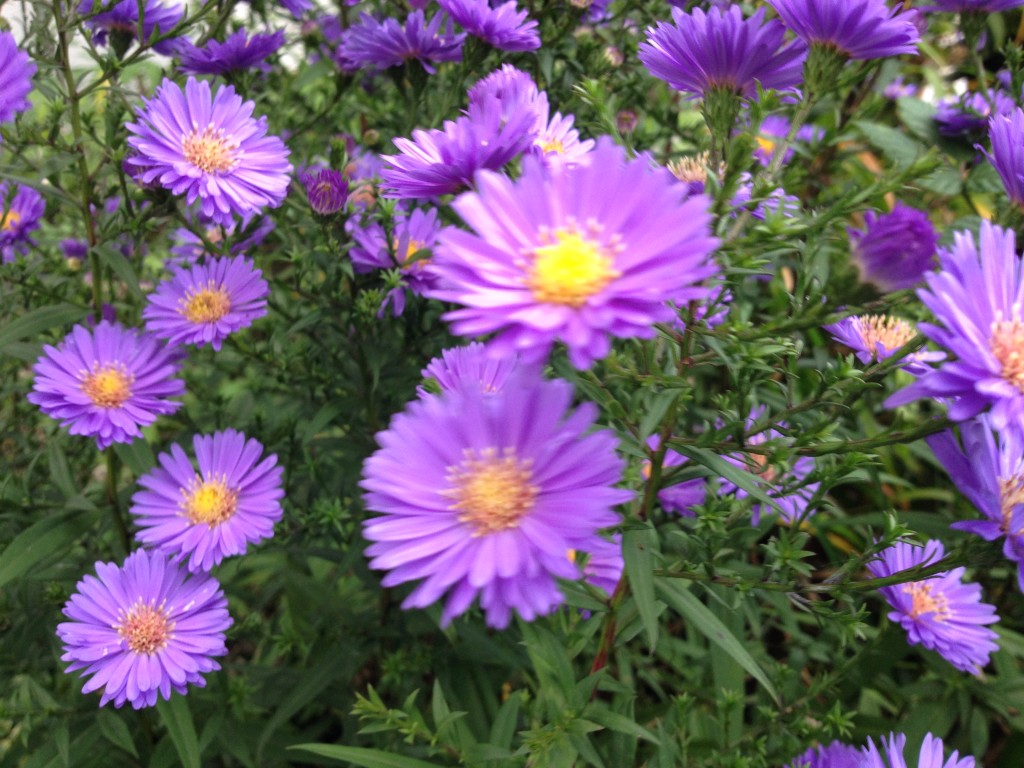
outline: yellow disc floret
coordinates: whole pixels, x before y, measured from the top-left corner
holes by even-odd
[[[192,524],[206,524],[212,528],[229,520],[237,512],[238,492],[228,486],[225,477],[203,479],[197,475],[188,489],[183,489],[184,498],[181,504],[184,514]]]
[[[528,269],[527,283],[537,301],[576,307],[582,306],[589,298],[602,290],[608,283],[622,274],[614,269],[614,254],[621,249],[615,242],[607,246],[579,232],[575,227],[558,229],[543,237],[548,243],[533,249],[533,259]]]
[[[17,226],[21,219],[21,215],[18,211],[10,210],[0,219],[0,231],[12,231]]]
[[[236,143],[230,142],[224,135],[223,130],[217,129],[210,125],[201,132],[195,129],[182,140],[182,151],[186,161],[205,173],[223,172],[231,169],[235,164],[234,151],[237,147]]]
[[[480,452],[470,451],[459,465],[449,469],[448,478],[451,488],[443,493],[454,500],[451,509],[458,511],[458,520],[474,528],[473,536],[481,536],[517,527],[520,521],[533,507],[538,489],[530,483],[532,473],[529,461],[519,461],[513,449],[507,449],[502,455],[494,448]]]
[[[215,322],[221,319],[229,313],[232,305],[229,294],[223,287],[217,286],[211,282],[207,287],[197,290],[191,290],[182,301],[178,311],[191,323],[201,324]]]
[[[877,344],[886,352],[891,352],[905,345],[916,336],[916,331],[912,325],[904,320],[891,316],[881,315],[879,316],[861,316],[857,318],[862,338],[866,349],[873,357],[877,358]]]
[[[107,409],[118,408],[131,397],[134,378],[119,364],[109,364],[101,366],[97,364],[92,371],[84,376],[81,385],[82,390],[96,406]]]
[[[949,607],[948,600],[944,594],[933,594],[932,585],[926,582],[914,582],[903,585],[903,591],[911,596],[912,603],[909,615],[913,618],[919,618],[922,614],[931,613],[936,621],[944,621],[950,618],[951,614]]]

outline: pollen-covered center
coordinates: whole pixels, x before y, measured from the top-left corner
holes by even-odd
[[[583,234],[574,227],[542,233],[541,238],[546,244],[533,249],[533,259],[528,268],[527,283],[537,301],[576,307],[583,305],[589,298],[599,292],[612,280],[622,274],[614,269],[614,256],[621,248],[616,239],[612,239],[611,245],[604,245],[594,239]]]
[[[82,390],[96,406],[107,409],[118,408],[131,397],[134,378],[126,370],[122,364],[112,363],[101,366],[97,363],[92,372],[88,373],[82,381],[81,386]]]
[[[916,336],[916,331],[912,325],[902,319],[885,315],[877,316],[861,316],[857,318],[862,339],[866,348],[873,356],[877,356],[877,348],[879,344],[885,352],[890,352],[904,346]]]
[[[533,143],[545,154],[565,154],[565,147],[563,143],[560,139],[554,138],[546,139],[542,138],[537,140]]]
[[[238,492],[229,487],[224,477],[203,479],[197,475],[188,488],[183,490],[184,497],[181,506],[187,519],[194,524],[206,524],[212,528],[229,520],[237,512],[238,500]]]
[[[115,627],[119,636],[126,640],[129,650],[135,653],[153,654],[165,647],[171,637],[175,623],[170,620],[162,605],[144,604],[140,599],[127,611],[122,611],[123,617]]]
[[[529,461],[522,461],[517,458],[513,449],[507,449],[499,456],[497,449],[490,448],[478,453],[469,450],[460,465],[449,468],[448,481],[451,487],[443,494],[454,500],[451,509],[458,511],[458,520],[474,527],[473,536],[482,536],[517,527],[521,519],[533,508],[538,489],[531,484],[532,472]]]
[[[205,288],[190,290],[186,296],[181,301],[179,311],[189,322],[199,324],[217,322],[230,312],[232,306],[230,296],[224,287],[216,285],[211,281]]]
[[[1020,392],[1024,393],[1024,324],[1021,320],[1020,305],[1014,305],[1012,319],[1004,320],[1001,313],[997,313],[996,321],[992,323],[991,332],[991,347],[993,354],[1001,365],[1003,378],[1016,387]]]
[[[914,582],[903,585],[903,591],[911,596],[911,606],[909,615],[916,619],[927,613],[934,614],[935,621],[944,621],[950,618],[951,614],[947,597],[943,594],[933,594],[932,584],[925,582]]]
[[[1016,534],[1021,532],[1010,530],[1013,511],[1016,506],[1024,504],[1024,474],[1019,474],[1006,478],[999,478],[1001,525],[1001,529],[1004,534]]]
[[[755,140],[758,145],[763,152],[769,155],[773,154],[775,149],[776,144],[775,141],[759,136]]]
[[[223,130],[209,125],[201,132],[195,129],[183,139],[182,150],[186,161],[205,173],[225,172],[231,169],[235,164],[234,151],[237,147],[236,143],[229,141],[224,135]]]
[[[18,211],[10,210],[0,219],[0,231],[12,231],[19,223],[21,219],[21,215]]]

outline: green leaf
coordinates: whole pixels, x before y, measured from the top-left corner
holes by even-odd
[[[745,491],[752,497],[776,510],[781,511],[775,499],[768,495],[757,478],[749,472],[733,464],[709,450],[695,446],[670,442],[672,449],[710,470],[709,476],[722,478],[732,483]]]
[[[505,748],[510,748],[517,729],[518,716],[521,700],[519,695],[513,694],[503,703],[493,721],[490,734],[490,743]]]
[[[131,263],[119,249],[107,243],[97,245],[95,249],[98,253],[102,263],[109,267],[114,274],[123,282],[129,291],[138,299],[142,301],[144,297],[139,284],[139,280]]]
[[[80,320],[88,313],[87,309],[69,304],[60,304],[39,308],[3,326],[0,330],[0,354],[5,353],[5,348],[9,345],[27,338],[34,338],[41,332],[56,326],[62,325]]]
[[[644,528],[627,529],[623,533],[623,554],[629,585],[646,633],[648,648],[652,649],[656,646],[658,637],[658,616],[660,612],[655,597],[653,574],[653,551],[656,541],[653,529],[648,522]]]
[[[52,480],[57,488],[66,499],[75,495],[77,491],[66,456],[57,439],[49,441],[47,451]]]
[[[927,152],[925,146],[907,137],[903,132],[887,126],[867,121],[859,120],[853,123],[858,128],[868,141],[901,168],[908,167]]]
[[[130,443],[114,443],[113,448],[117,456],[137,477],[143,475],[155,466],[156,460],[152,449],[144,436],[134,440]]]
[[[78,538],[86,524],[84,517],[79,510],[72,510],[41,519],[14,538],[0,556],[0,587],[21,576],[46,557],[62,550],[67,547]],[[76,524],[70,524],[73,519]]]
[[[288,749],[303,750],[324,757],[353,763],[364,768],[438,768],[437,764],[373,749],[324,744],[310,743],[288,747]]]
[[[156,707],[172,741],[183,766],[187,768],[201,768],[200,749],[196,732],[186,698],[179,695],[173,695],[169,702],[158,698]]]
[[[778,693],[764,671],[743,645],[712,612],[693,594],[674,580],[668,579],[659,579],[657,585],[665,601],[682,616],[688,620],[689,626],[705,635],[709,640],[732,658],[762,685],[777,705],[782,706]]]
[[[645,740],[660,746],[660,741],[655,735],[629,717],[610,711],[602,705],[590,705],[582,712],[585,718],[613,731],[627,734],[636,738]]]
[[[100,732],[108,741],[135,757],[139,757],[128,727],[120,717],[109,711],[101,710],[97,716],[97,720]]]

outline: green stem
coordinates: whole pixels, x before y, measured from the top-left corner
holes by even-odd
[[[118,469],[115,454],[109,448],[106,452],[106,466],[107,470],[106,487],[107,499],[111,509],[114,522],[125,556],[131,551],[130,536],[118,501],[117,480]]]

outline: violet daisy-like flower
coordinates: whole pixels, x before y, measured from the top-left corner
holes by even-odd
[[[889,315],[862,315],[848,317],[836,323],[823,326],[836,340],[850,348],[861,363],[866,365],[890,358],[899,349],[917,336],[917,329],[908,321]],[[920,350],[902,358],[899,365],[915,376],[931,370],[931,364],[945,359],[945,354],[937,351]]]
[[[153,336],[103,320],[91,331],[78,324],[57,348],[46,345],[34,368],[36,374],[32,392],[26,396],[29,401],[39,406],[44,413],[69,428],[70,434],[94,436],[101,451],[115,442],[130,442],[141,435],[141,428],[154,423],[157,416],[175,412],[182,404],[168,399],[184,394],[185,384],[178,376],[180,356]]]
[[[1015,205],[1024,208],[1024,110],[1015,107],[1009,115],[994,115],[989,122],[989,136],[992,149],[992,153],[984,152],[1002,180],[1008,196]]]
[[[892,211],[886,214],[865,213],[863,230],[848,229],[851,245],[851,255],[860,272],[862,281],[873,284],[885,292],[909,288],[919,284],[930,269],[934,267],[939,236],[926,213],[897,202]]]
[[[500,50],[510,52],[533,51],[540,47],[541,41],[537,28],[537,22],[527,18],[527,11],[518,11],[515,0],[508,0],[492,7],[491,0],[439,0],[438,4],[449,16],[469,34]]]
[[[173,692],[185,694],[189,685],[205,687],[204,674],[221,668],[213,657],[226,655],[225,633],[232,623],[219,581],[206,574],[190,576],[178,566],[167,561],[166,554],[138,549],[120,565],[96,562],[96,576],[87,575],[76,585],[76,591],[64,606],[63,613],[69,620],[59,624],[56,632],[64,647],[63,661],[70,661],[67,673],[83,670],[81,677],[90,677],[83,687],[83,694],[102,689],[100,707],[112,701],[117,708],[128,702],[136,709],[155,705],[159,697],[168,700]]]
[[[294,18],[299,19],[308,11],[316,7],[312,0],[279,0],[280,3]],[[349,6],[354,3],[346,1]]]
[[[263,456],[263,445],[232,428],[212,435],[195,435],[193,441],[198,471],[179,444],[172,445],[170,453],[160,453],[158,466],[138,479],[142,489],[133,495],[130,512],[141,530],[135,537],[143,544],[173,556],[177,560],[186,560],[190,572],[207,571],[227,557],[244,553],[248,545],[272,537],[274,525],[282,517],[282,470],[275,455]]]
[[[685,465],[689,459],[669,447],[665,452],[661,463],[662,471],[662,487],[658,490],[657,497],[663,511],[691,518],[696,516],[694,508],[706,500],[706,482],[704,478],[696,478],[666,485],[664,478],[667,470]],[[641,466],[641,473],[645,481],[651,481],[651,459],[645,459]],[[650,451],[656,451],[661,443],[659,435],[651,435],[645,443]]]
[[[7,182],[0,182],[0,263],[11,263],[18,254],[23,254],[36,244],[30,234],[39,228],[41,219],[45,211],[45,203],[41,195],[31,187],[15,184],[9,188]]]
[[[478,110],[487,110],[491,101],[495,98],[501,105],[502,119],[506,121],[523,112],[528,112],[534,116],[534,124],[532,131],[536,137],[547,128],[550,110],[547,94],[539,90],[530,75],[506,63],[499,69],[481,79],[468,90],[469,112],[476,115]]]
[[[918,290],[918,296],[937,319],[938,324],[920,323],[919,328],[930,339],[954,355],[954,359],[923,375],[913,384],[889,397],[885,406],[891,408],[924,397],[953,399],[949,409],[949,418],[958,421],[972,418],[989,406],[992,423],[996,429],[1004,429],[1010,423],[1024,423],[1024,271],[1016,251],[1014,233],[986,222],[982,223],[978,243],[968,231],[955,233],[953,248],[939,251],[940,269],[927,275],[927,287]]]
[[[587,162],[589,152],[593,149],[595,142],[591,139],[580,141],[578,131],[573,128],[574,118],[571,114],[564,117],[556,111],[547,126],[533,142],[532,151],[547,164],[575,164]]]
[[[944,746],[942,740],[930,733],[926,734],[919,753],[917,762],[908,764],[904,755],[907,736],[903,734],[890,733],[888,739],[881,737],[882,748],[881,752],[870,737],[863,751],[864,762],[858,764],[858,768],[975,768],[975,759],[970,756],[960,757],[958,752],[954,751],[947,761],[944,755]]]
[[[952,137],[967,137],[987,131],[990,117],[994,114],[1005,115],[1012,113],[1016,106],[1014,100],[1001,89],[996,88],[983,92],[971,92],[959,97],[945,99],[938,104],[935,119],[940,134]]]
[[[624,569],[624,561],[622,551],[622,534],[614,534],[610,539],[597,535],[592,536],[586,546],[586,550],[570,550],[571,560],[578,563],[583,559],[582,577],[585,582],[611,596],[615,591]]]
[[[301,180],[306,189],[308,199],[311,207],[316,214],[323,216],[332,215],[342,210],[348,198],[348,182],[343,173],[329,168],[321,168],[302,174]]]
[[[893,609],[888,615],[889,620],[900,624],[908,634],[908,642],[912,645],[920,644],[937,652],[959,670],[977,675],[988,662],[990,654],[998,649],[996,633],[985,626],[999,621],[994,606],[981,602],[981,586],[975,583],[961,583],[966,568],[961,567],[918,581],[878,588]],[[944,557],[943,543],[932,539],[923,548],[901,541],[880,553],[878,558],[867,564],[868,571],[876,578],[887,577],[916,567],[937,563]]]
[[[185,74],[198,75],[222,75],[229,72],[257,68],[263,71],[269,71],[270,67],[264,60],[281,48],[285,41],[285,35],[282,29],[269,34],[254,34],[249,36],[244,29],[239,29],[222,42],[212,39],[207,42],[204,47],[199,48],[190,42],[184,42],[177,48],[177,54],[180,59],[179,70]]]
[[[957,487],[985,518],[981,520],[962,521],[952,524],[953,529],[968,531],[990,542],[1004,537],[1004,555],[1017,564],[1019,585],[1024,591],[1024,432],[1019,424],[1010,422],[1004,430],[995,431],[984,413],[976,419],[960,424],[960,442],[951,431],[928,437],[927,442]]]
[[[797,758],[788,764],[785,768],[863,768],[864,757],[863,752],[855,747],[835,741],[829,744],[810,748]]]
[[[836,50],[850,59],[862,60],[916,53],[920,35],[914,11],[893,8],[884,0],[772,0],[768,2],[779,13],[787,27],[808,44]]]
[[[373,543],[365,550],[373,568],[388,571],[382,582],[387,588],[411,581],[421,582],[403,602],[403,608],[423,608],[445,598],[442,625],[466,611],[478,596],[489,626],[504,628],[514,612],[528,621],[551,612],[564,601],[555,579],[579,579],[580,572],[567,553],[593,545],[598,531],[620,522],[614,506],[629,500],[631,493],[614,486],[621,479],[624,463],[616,454],[616,438],[608,430],[590,431],[598,410],[590,403],[570,412],[574,389],[565,381],[543,381],[525,377],[508,381],[499,392],[488,394],[472,387],[414,401],[376,438],[382,447],[365,462],[362,483],[367,507],[380,514],[364,522],[364,536]]]
[[[11,122],[17,114],[25,111],[31,106],[27,97],[32,89],[32,78],[38,69],[27,53],[19,49],[13,35],[6,31],[0,33],[0,123]]]
[[[189,77],[183,92],[179,85],[166,79],[138,113],[138,122],[125,124],[134,135],[127,139],[136,154],[125,161],[139,171],[142,183],[158,182],[176,195],[184,194],[189,205],[200,199],[203,216],[221,224],[231,225],[235,216],[247,219],[267,206],[278,207],[287,193],[292,167],[287,159],[289,152],[279,137],[266,135],[266,116],[254,121],[252,114],[255,105],[252,101],[244,102],[231,86],[221,86],[212,97],[209,83]]]
[[[186,266],[204,257],[212,258],[212,254],[207,252],[207,246],[203,239],[216,246],[224,241],[230,242],[229,251],[233,256],[242,255],[260,245],[275,228],[273,221],[267,216],[240,225],[233,222],[226,225],[218,224],[202,215],[198,210],[187,209],[184,217],[192,228],[180,227],[172,231],[169,263]],[[203,237],[198,236],[200,231]]]
[[[639,58],[651,74],[692,97],[706,95],[716,88],[753,97],[759,83],[763,88],[788,89],[801,83],[806,46],[799,42],[783,44],[785,29],[777,20],[766,21],[764,8],[745,20],[738,5],[732,5],[726,10],[712,8],[706,13],[698,7],[688,14],[677,8],[672,9],[673,24],[662,22],[647,30],[647,41],[640,45]]]
[[[482,343],[474,342],[466,346],[443,350],[440,357],[433,358],[420,373],[424,378],[435,382],[442,392],[460,392],[467,388],[489,393],[497,393],[517,370],[523,373],[517,355],[496,359],[487,354],[486,348]],[[420,396],[429,396],[430,392],[420,386],[417,391]]]
[[[214,350],[220,350],[223,339],[230,334],[251,325],[253,321],[266,314],[266,298],[269,293],[268,284],[249,258],[238,257],[214,259],[187,269],[172,267],[173,277],[160,283],[150,295],[142,316],[146,321],[147,330],[159,338],[167,339],[171,345],[188,344],[204,345],[211,344]]]
[[[136,37],[140,23],[140,4],[138,0],[120,0],[110,3],[99,0],[83,0],[78,7],[78,14],[87,17],[83,24],[93,32],[92,40],[95,45],[105,46],[110,38],[116,49],[126,49]],[[166,34],[176,27],[184,15],[184,5],[167,6],[157,0],[145,0],[142,4],[141,26],[144,44],[156,34]],[[156,52],[166,55],[173,55],[184,38],[176,37],[158,42],[152,47]]]
[[[675,314],[666,302],[705,298],[711,290],[700,284],[717,271],[710,255],[719,243],[711,234],[707,197],[690,197],[669,173],[651,168],[643,157],[628,161],[623,150],[606,139],[599,142],[587,165],[545,167],[537,158],[524,158],[522,175],[516,182],[496,173],[480,173],[477,178],[478,191],[460,196],[452,205],[473,232],[448,227],[442,233],[435,258],[428,268],[440,281],[427,295],[464,306],[445,315],[457,335],[472,336],[498,333],[489,343],[492,354],[502,356],[517,351],[532,362],[546,357],[557,339],[565,343],[572,363],[582,369],[609,353],[612,337],[653,337],[655,323],[670,321]]]
[[[754,151],[754,156],[763,166],[768,167],[773,160],[777,145],[788,135],[791,125],[788,119],[780,115],[772,115],[765,118],[758,128],[755,137],[756,147]],[[799,128],[795,137],[797,141],[808,143],[819,140],[824,135],[824,131],[816,126],[804,125]],[[783,159],[783,163],[788,163],[796,150],[791,146],[786,149]]]
[[[358,22],[345,30],[337,51],[339,59],[354,68],[365,67],[381,70],[402,65],[411,60],[418,60],[427,72],[432,74],[436,72],[434,63],[461,61],[465,35],[453,33],[450,21],[446,21],[443,13],[436,13],[428,23],[422,10],[416,10],[410,14],[403,25],[392,17],[379,21],[368,14],[362,13]]]

